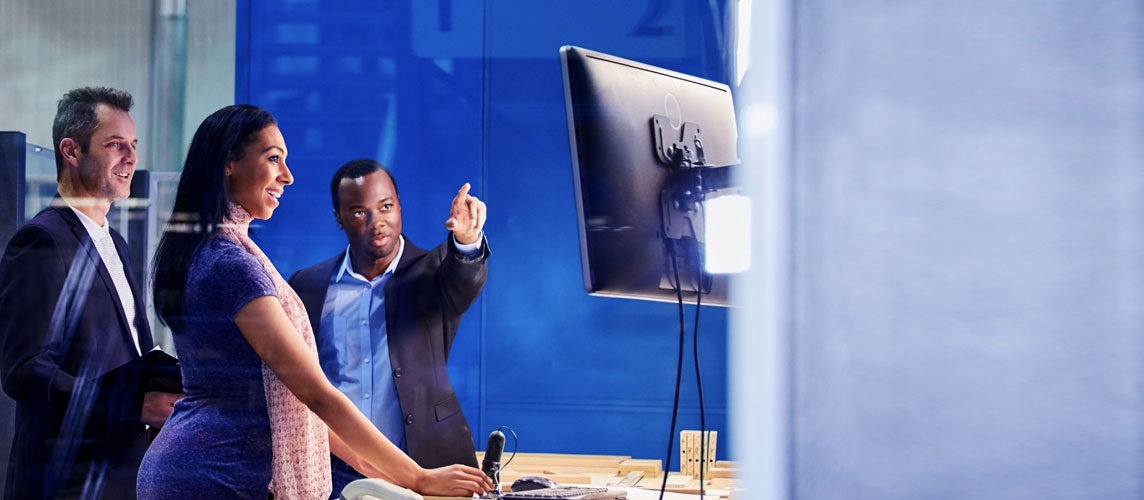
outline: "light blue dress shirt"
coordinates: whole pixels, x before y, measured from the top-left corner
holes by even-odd
[[[332,276],[322,309],[318,347],[322,368],[330,382],[347,396],[364,415],[392,442],[402,450],[406,450],[403,415],[399,404],[390,361],[384,302],[384,286],[402,258],[406,238],[402,236],[394,259],[382,274],[369,281],[353,270],[348,247],[341,266]],[[457,250],[468,257],[478,255],[483,238],[482,234],[474,244],[464,245],[449,237]]]

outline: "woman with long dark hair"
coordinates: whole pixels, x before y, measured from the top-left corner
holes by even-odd
[[[286,164],[287,148],[272,114],[253,106],[228,106],[207,117],[195,133],[178,186],[172,218],[161,239],[154,263],[154,302],[160,320],[172,329],[180,360],[186,397],[180,400],[145,457],[138,478],[138,498],[249,498],[310,499],[330,497],[330,451],[363,473],[427,494],[465,496],[485,493],[493,484],[479,469],[458,465],[425,471],[387,440],[325,377],[319,365],[313,334],[302,303],[249,236],[250,220],[270,218],[284,190],[294,180]]]

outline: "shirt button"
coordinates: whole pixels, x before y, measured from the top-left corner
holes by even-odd
[[[365,363],[369,363],[370,362],[370,358],[367,357],[363,359],[364,364]]]
[[[405,420],[406,424],[412,424],[413,422],[413,414],[408,414]]]
[[[399,378],[402,376],[402,372],[401,368],[396,368],[395,370],[394,368],[393,374],[395,378]]]
[[[362,326],[366,326],[367,325],[367,321],[366,320],[362,320],[361,323]]]
[[[370,398],[370,394],[369,393],[365,393],[363,397],[366,399],[369,399]]]

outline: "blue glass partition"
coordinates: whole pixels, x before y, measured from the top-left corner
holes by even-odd
[[[323,260],[346,248],[345,238],[333,221],[328,185],[335,168],[352,158],[372,157],[393,168],[401,196],[405,232],[418,247],[434,246],[444,240],[448,204],[460,184],[468,182],[489,207],[490,276],[481,298],[466,314],[449,361],[449,371],[480,450],[489,431],[505,424],[521,435],[521,451],[618,454],[662,459],[670,417],[678,341],[678,322],[675,305],[588,296],[582,288],[568,141],[558,48],[569,43],[728,83],[725,2],[651,0],[621,3],[597,1],[570,3],[510,1],[462,2],[322,2],[302,0],[245,0],[238,4],[236,100],[261,106],[276,114],[290,151],[288,162],[296,178],[274,218],[257,229],[262,246],[284,275]],[[726,425],[726,310],[704,309],[700,337],[708,427],[722,432]],[[689,348],[686,357],[680,429],[699,429],[698,406]],[[730,439],[720,439],[718,458],[727,458]]]

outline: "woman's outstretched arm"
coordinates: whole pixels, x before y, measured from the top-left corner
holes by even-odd
[[[321,370],[318,360],[308,348],[289,320],[277,297],[265,296],[249,302],[236,313],[234,320],[245,338],[255,351],[295,396],[321,419],[340,440],[333,448],[350,449],[355,456],[347,456],[367,470],[359,472],[380,477],[392,483],[429,495],[466,496],[486,493],[492,486],[491,480],[477,469],[460,464],[426,471],[395,446],[362,415],[347,397],[330,384]]]

